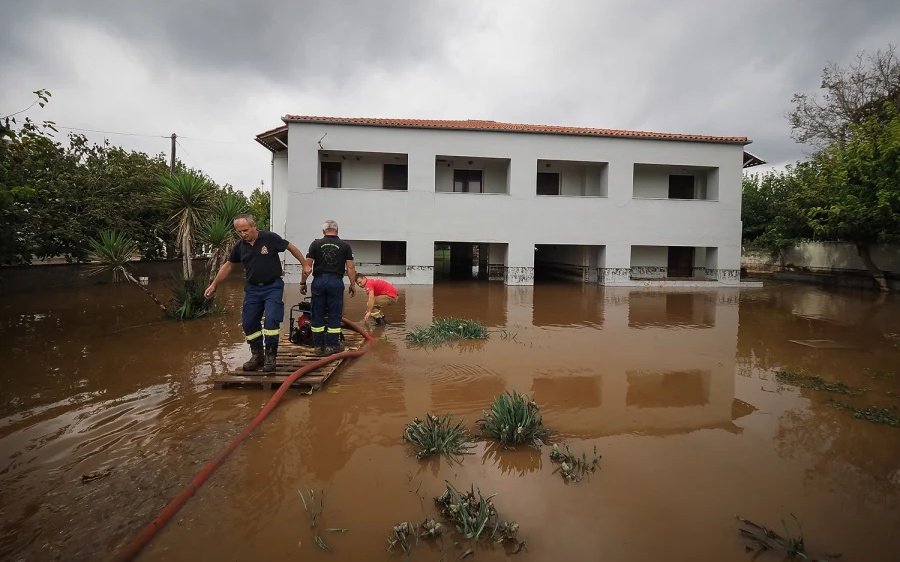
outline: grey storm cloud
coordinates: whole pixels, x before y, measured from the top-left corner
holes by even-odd
[[[12,69],[0,94],[0,110],[28,103],[29,91],[46,86],[55,92],[47,114],[61,123],[90,128],[135,131],[177,131],[184,135],[184,151],[219,182],[245,186],[266,177],[267,154],[251,140],[254,134],[276,126],[284,113],[347,116],[492,119],[502,121],[746,136],[754,141],[749,149],[774,164],[803,158],[805,148],[792,142],[787,116],[794,92],[817,93],[822,69],[830,61],[847,65],[862,49],[870,52],[900,42],[900,2],[882,0],[853,3],[836,0],[760,0],[751,4],[705,0],[619,2],[522,0],[514,2],[453,1],[218,1],[214,2],[37,1],[4,3],[0,10],[0,71]],[[151,152],[160,150],[160,141],[119,136],[113,142]],[[232,150],[189,142],[190,135],[221,138],[235,143]]]

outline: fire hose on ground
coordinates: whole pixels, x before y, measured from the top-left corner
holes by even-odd
[[[339,359],[360,357],[368,351],[368,346],[363,346],[360,350],[345,351],[322,358],[302,367],[290,374],[257,415],[232,442],[198,472],[188,486],[169,502],[149,524],[141,530],[115,558],[117,562],[132,561],[188,500],[225,460],[231,452],[235,450],[272,411],[293,383],[303,375]],[[367,343],[375,339],[359,325],[343,317],[343,325],[362,335]]]

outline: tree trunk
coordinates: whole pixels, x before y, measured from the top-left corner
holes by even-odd
[[[856,244],[856,248],[868,271],[872,276],[878,285],[879,289],[883,292],[889,292],[890,290],[886,277],[883,271],[879,269],[872,259],[870,253],[869,246],[865,244]]]
[[[130,272],[123,270],[124,275],[125,275],[129,282],[133,283],[147,294],[163,311],[167,313],[168,311],[165,305],[151,292],[133,276]]]

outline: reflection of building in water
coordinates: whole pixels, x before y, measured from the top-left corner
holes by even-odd
[[[446,317],[466,318],[476,320],[489,327],[505,326],[507,322],[507,299],[506,286],[499,284],[454,282],[449,284],[436,284],[433,288],[432,314],[434,319]]]
[[[566,287],[565,298],[561,298],[560,293],[561,286],[544,284],[535,287],[533,291],[532,314],[532,325],[537,326],[570,326],[577,324],[589,323],[598,326],[603,325],[603,313],[604,305],[602,297],[602,289],[595,286]]]
[[[682,292],[674,290],[662,293],[658,292],[650,293],[632,292],[629,301],[629,312],[628,321],[630,327],[671,326],[713,327],[715,323],[716,305],[716,297],[715,293]]]
[[[427,376],[405,375],[405,402],[414,416],[429,411],[463,415],[471,422],[496,395],[513,388],[529,393],[542,408],[547,425],[559,433],[592,436],[626,432],[657,433],[681,432],[713,427],[733,428],[732,420],[747,410],[734,407],[734,375],[739,303],[736,290],[681,292],[585,287],[590,293],[546,286],[506,288],[508,330],[518,332],[521,348],[496,336],[484,344],[489,353],[468,354],[455,349],[437,349]],[[493,299],[481,306],[496,307]]]
[[[605,289],[602,294],[604,319],[601,330],[585,343],[578,360],[567,355],[559,358],[559,368],[543,368],[532,378],[531,391],[558,432],[579,434],[607,434],[624,432],[661,433],[686,431],[709,427],[732,427],[734,394],[735,349],[738,323],[738,304],[731,291],[691,292],[652,292]]]

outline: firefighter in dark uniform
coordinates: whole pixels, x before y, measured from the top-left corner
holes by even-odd
[[[245,271],[246,282],[242,312],[242,327],[251,350],[251,359],[242,365],[244,371],[255,371],[261,368],[265,372],[274,372],[280,330],[279,326],[284,315],[282,268],[279,253],[287,250],[302,264],[303,276],[307,276],[310,266],[299,249],[276,233],[258,230],[254,215],[242,214],[235,218],[234,226],[241,239],[234,247],[228,258],[205,291],[205,297],[211,298],[220,282],[227,277],[235,263],[242,263]],[[264,316],[264,324],[260,326]]]
[[[338,237],[338,223],[329,219],[323,223],[323,238],[315,240],[311,243],[307,257],[312,264],[313,283],[312,288],[311,327],[317,354],[321,356],[334,354],[345,350],[340,341],[343,307],[343,278],[346,273],[350,280],[349,291],[351,297],[355,295],[356,274],[351,246]],[[304,269],[300,289],[302,295],[307,293],[306,280],[309,273]]]

